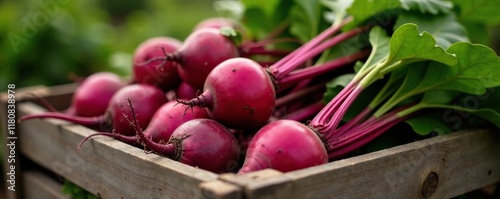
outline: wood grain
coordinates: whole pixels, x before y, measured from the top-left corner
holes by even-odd
[[[37,171],[26,171],[22,173],[24,185],[25,186],[24,191],[24,199],[36,199],[45,198],[50,199],[48,198],[55,199],[69,199],[70,197],[62,193],[62,186],[61,184],[42,173]]]
[[[29,120],[18,125],[18,154],[25,156],[44,167],[72,181],[83,188],[103,198],[216,198],[220,199],[233,198],[284,198],[288,199],[301,198],[450,198],[500,181],[500,132],[496,130],[478,129],[459,132],[415,142],[298,171],[283,173],[270,169],[250,173],[245,175],[225,174],[219,175],[189,166],[152,154],[146,154],[142,150],[109,138],[95,138],[87,142],[80,151],[75,146],[86,136],[96,132],[84,127],[57,120]],[[48,88],[42,86],[29,89],[19,89],[21,93],[33,90],[38,94],[45,97],[59,108],[68,107],[75,84]],[[8,198],[21,198],[23,192],[29,199],[31,190],[21,190],[24,178],[26,184],[37,183],[40,189],[43,177],[29,173],[17,178],[19,192],[8,192]],[[20,102],[33,100],[26,95],[21,95],[17,104],[18,117],[25,114],[41,112],[45,110],[31,102]],[[5,106],[1,106],[2,127],[6,125],[6,113]]]
[[[424,194],[431,198],[450,198],[500,181],[500,132],[489,130],[469,130],[436,137],[368,154],[333,162],[323,165],[279,175],[262,180],[252,180],[244,176],[227,175],[223,177],[224,180],[243,186],[246,198],[364,198],[424,198]],[[433,179],[433,175],[438,178]]]
[[[112,139],[103,137],[89,140],[80,151],[76,149],[77,144],[86,136],[96,132],[85,127],[53,119],[39,119],[26,121],[20,124],[20,147],[22,153],[35,162],[75,183],[85,189],[103,198],[205,198],[197,186],[202,182],[211,181],[217,178],[216,174],[182,164],[154,154],[147,154],[142,150]],[[18,104],[20,114],[43,112],[41,108],[32,103]]]

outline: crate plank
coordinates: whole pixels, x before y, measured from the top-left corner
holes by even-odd
[[[270,169],[250,173],[245,175],[227,174],[219,175],[189,166],[152,154],[146,154],[142,150],[108,138],[101,137],[89,140],[80,151],[76,150],[76,145],[86,136],[95,132],[87,128],[58,120],[29,120],[18,125],[18,155],[23,155],[40,165],[72,181],[83,188],[103,198],[216,198],[220,199],[233,198],[285,198],[289,199],[302,198],[450,198],[500,181],[500,132],[492,130],[474,130],[458,132],[411,143],[298,171],[284,173]],[[37,113],[45,110],[31,102],[31,97],[22,93],[34,91],[62,109],[68,106],[76,84],[49,87],[40,86],[24,89],[16,89],[19,95],[17,106],[18,117],[28,113]],[[20,189],[35,182],[37,187],[46,191],[55,186],[41,186],[42,177],[18,170],[23,176],[17,179],[19,191],[7,193],[9,198],[31,197],[37,191]],[[5,118],[5,105],[0,112],[1,118]],[[4,104],[4,97],[0,95],[0,103]]]
[[[212,199],[242,199],[241,188],[239,186],[222,181],[216,180],[218,181],[212,181],[204,182],[199,185],[199,187],[204,197]]]
[[[500,181],[500,132],[486,129],[458,132],[415,142],[363,155],[336,161],[327,164],[278,175],[274,174],[270,177],[265,177],[261,179],[252,179],[251,175],[260,176],[251,173],[246,175],[225,174],[220,176],[222,180],[240,185],[244,188],[245,198],[285,198],[289,199],[296,198],[423,198],[450,198]]]
[[[70,197],[62,193],[62,185],[56,181],[47,176],[40,172],[36,171],[27,171],[22,173],[24,185],[25,186],[24,190],[24,198],[29,199],[51,198],[54,199],[69,199]]]
[[[39,164],[66,178],[85,189],[103,198],[200,198],[205,197],[198,188],[199,183],[217,179],[216,174],[182,164],[154,154],[145,154],[143,150],[131,146],[109,138],[102,137],[89,140],[80,151],[76,149],[77,144],[86,136],[96,132],[87,128],[62,121],[50,119],[39,119],[26,121],[20,124],[20,146],[22,153]],[[31,103],[17,105],[20,115],[42,112],[41,108]]]

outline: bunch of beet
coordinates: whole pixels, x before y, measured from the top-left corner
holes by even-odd
[[[350,66],[358,60],[366,58],[370,54],[370,49],[314,65],[310,64],[324,51],[367,30],[361,28],[338,34],[339,28],[331,28],[296,49],[276,48],[275,43],[288,42],[298,43],[296,39],[283,37],[268,37],[259,41],[248,37],[242,24],[222,18],[215,18],[200,22],[183,42],[167,37],[155,37],[144,40],[136,49],[133,56],[130,80],[108,72],[91,75],[82,81],[74,94],[71,107],[65,112],[57,112],[45,103],[50,112],[24,116],[19,120],[24,121],[37,118],[52,118],[64,120],[89,127],[99,131],[84,139],[78,147],[82,147],[90,138],[97,136],[107,136],[186,164],[219,173],[234,172],[244,173],[266,168],[273,168],[285,172],[325,163],[329,160],[328,143],[315,129],[302,124],[313,117],[325,107],[321,101],[326,82],[335,74],[335,70],[345,66]],[[234,36],[243,33],[242,41],[236,42]]]

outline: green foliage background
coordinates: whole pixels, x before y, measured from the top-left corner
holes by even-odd
[[[124,76],[129,75],[131,55],[138,44],[149,37],[158,36],[169,36],[182,40],[187,36],[197,22],[208,17],[217,16],[212,6],[212,1],[198,0],[147,0],[143,1],[123,0],[108,0],[104,1],[92,0],[33,0],[15,1],[0,1],[0,91],[6,91],[6,84],[15,83],[17,88],[43,84],[48,86],[69,83],[68,73],[72,72],[79,76],[86,76],[97,71],[112,71]]]
[[[107,0],[103,1],[95,0],[0,0],[0,92],[7,91],[7,84],[15,84],[17,88],[38,85],[54,86],[73,82],[67,75],[73,73],[79,76],[86,76],[99,71],[111,71],[127,77],[130,73],[132,53],[140,42],[154,36],[168,36],[183,40],[198,22],[205,18],[217,16],[212,6],[213,1],[199,0]],[[65,193],[71,195],[75,198],[91,196],[71,183],[65,182]],[[0,147],[0,160],[3,161],[4,147]],[[4,179],[1,184],[0,198],[2,198]]]

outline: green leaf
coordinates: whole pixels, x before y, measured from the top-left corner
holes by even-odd
[[[266,16],[271,16],[273,13],[275,8],[278,4],[280,0],[267,0],[264,4],[262,1],[258,0],[241,0],[246,9],[251,8],[257,8],[261,9]]]
[[[461,24],[465,27],[466,31],[471,43],[479,44],[483,44],[489,46],[493,45],[491,40],[492,36],[490,36],[489,31],[487,25],[481,23],[475,22],[462,21]]]
[[[500,0],[452,0],[455,6],[459,7],[460,12],[459,14],[459,18],[464,21],[478,22],[482,24],[496,24],[500,23],[500,16],[498,13],[500,9]]]
[[[457,56],[458,61],[456,65],[451,67],[435,62],[431,63],[424,77],[415,92],[425,92],[432,89],[451,90],[460,91],[460,92],[479,95],[485,93],[486,88],[500,86],[500,59],[493,50],[483,45],[477,44],[472,44],[465,42],[460,42],[452,45],[448,50],[448,52],[453,53]]]
[[[328,21],[333,23],[333,26],[339,25],[345,17],[347,13],[347,9],[351,6],[354,0],[320,0],[321,4],[330,9],[331,11],[326,14],[325,13],[325,18],[329,20]]]
[[[87,191],[81,188],[77,185],[65,179],[63,183],[62,190],[62,192],[66,195],[70,196],[70,198],[75,199],[98,199],[98,197]]]
[[[353,17],[353,21],[347,24],[342,28],[345,30],[351,29],[371,19],[375,16],[380,16],[375,18],[376,22],[383,24],[388,24],[392,17],[399,13],[398,9],[402,8],[399,0],[356,0],[352,3],[351,7],[347,9],[347,13]],[[384,14],[383,16],[380,14]]]
[[[448,104],[454,101],[462,93],[458,91],[446,90],[431,90],[426,92],[425,92],[421,102],[428,104]]]
[[[288,12],[287,8],[281,6],[281,0],[274,0],[266,1],[266,3],[256,0],[242,0],[245,10],[244,9],[244,14],[241,20],[249,30],[250,34],[255,38],[259,39],[264,37],[276,27],[277,23],[281,23],[281,17],[276,15],[282,15],[282,12]],[[280,19],[274,19],[278,16]]]
[[[299,38],[300,40],[304,42],[308,41],[312,38],[317,35],[319,31],[320,21],[322,17],[321,14],[321,6],[318,0],[296,0],[293,7],[291,8],[290,13],[291,22],[290,29],[290,33],[295,36]]]
[[[406,10],[418,10],[422,13],[430,13],[436,15],[434,14],[445,13],[449,13],[453,7],[453,3],[443,0],[400,0],[401,4],[401,7]]]
[[[498,128],[500,129],[500,113],[492,109],[486,108],[483,109],[471,110],[469,112],[489,122],[494,125]]]
[[[453,130],[450,126],[450,124],[444,121],[443,117],[443,111],[441,110],[436,110],[428,112],[427,112],[410,118],[404,121],[409,124],[416,133],[423,136],[428,135],[433,132],[435,132],[439,135],[441,135],[449,133],[453,131]]]
[[[346,73],[348,74],[345,74],[338,76],[326,84],[326,91],[323,97],[323,102],[326,104],[330,101],[353,79],[354,75],[355,74],[350,73]]]
[[[382,28],[378,26],[377,26],[373,28],[372,29],[369,34],[369,40],[372,47],[372,50],[369,57],[363,66],[368,67],[373,67],[375,64],[380,62],[388,57],[389,53],[390,43],[390,39]]]
[[[500,129],[500,87],[495,87],[493,88],[488,88],[484,94],[480,95],[466,95],[462,96],[458,103],[460,107],[471,109],[469,112],[493,124]]]
[[[342,120],[347,121],[354,117],[358,114],[364,109],[365,109],[370,102],[378,93],[382,85],[382,82],[378,82],[371,85],[361,93],[361,94],[353,103],[344,116]],[[326,104],[330,101],[344,88],[349,84],[355,75],[356,74],[349,73],[338,76],[331,81],[326,84],[326,89],[322,101]]]
[[[403,68],[403,73],[398,71],[392,77],[396,80],[398,77],[403,76],[405,77],[403,81],[392,96],[378,109],[374,115],[377,117],[379,117],[388,112],[393,108],[405,100],[415,95],[412,91],[419,85],[420,81],[424,76],[428,63],[429,62],[416,62],[418,63],[413,63],[408,66]],[[392,83],[391,81],[387,83]]]
[[[388,62],[403,60],[415,61],[426,60],[431,60],[443,63],[448,65],[452,65],[456,64],[456,59],[454,55],[447,53],[444,49],[440,47],[435,45],[436,43],[435,39],[427,32],[419,33],[417,25],[409,23],[402,25],[396,29],[391,38],[390,45],[390,52]]]
[[[405,12],[400,14],[394,26],[394,27],[398,27],[406,23],[414,23],[418,25],[419,31],[425,31],[429,33],[433,36],[436,41],[436,44],[444,48],[448,48],[451,44],[462,41],[469,41],[466,30],[457,20],[455,14],[452,13],[444,15],[438,15],[434,16],[424,15],[418,13],[410,12]]]
[[[240,45],[242,41],[242,37],[240,33],[233,28],[231,27],[221,27],[219,30],[220,34],[221,34],[228,38],[232,40],[235,45],[238,46]]]
[[[411,68],[406,77],[405,81],[399,89],[375,114],[379,116],[385,113],[402,101],[416,95],[424,94],[420,108],[432,106],[446,105],[457,96],[457,92],[479,95],[485,93],[487,88],[500,86],[500,72],[497,67],[500,67],[500,60],[492,50],[485,46],[464,42],[460,42],[451,46],[448,51],[457,55],[457,64],[451,67],[438,62],[431,62],[426,68],[422,67],[415,67]],[[423,68],[426,73],[421,73]],[[414,111],[419,109],[412,109]]]

